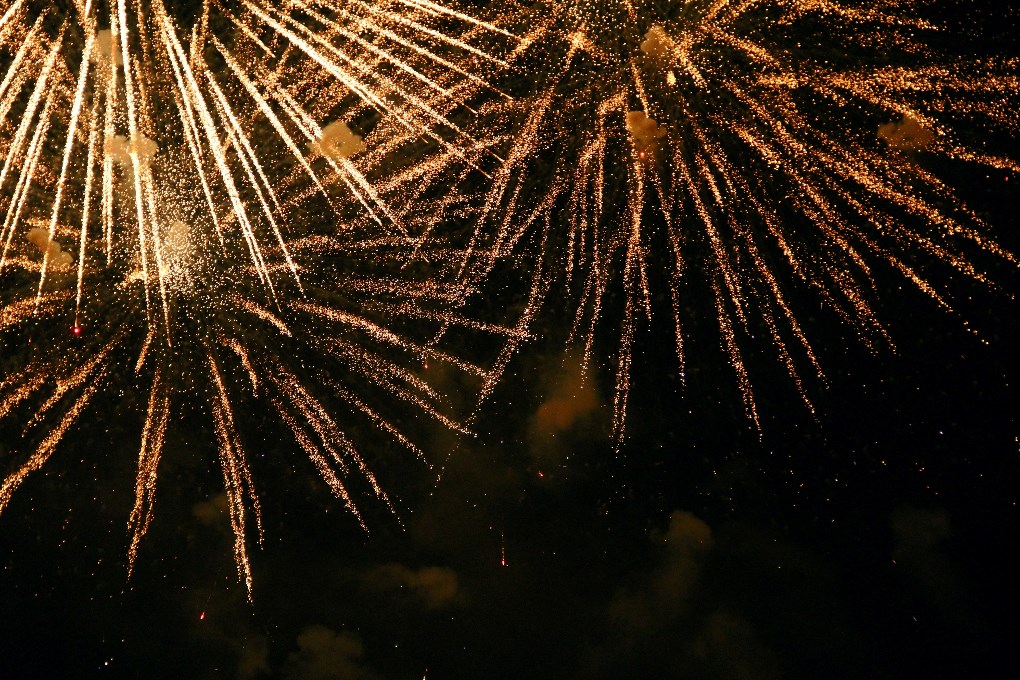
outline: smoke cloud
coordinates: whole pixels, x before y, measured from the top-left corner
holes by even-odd
[[[132,170],[131,152],[136,152],[140,166],[145,167],[150,166],[158,150],[157,144],[143,134],[139,133],[129,139],[127,136],[116,135],[107,141],[105,149],[106,155],[123,170],[127,172]]]
[[[644,39],[640,46],[640,51],[645,54],[655,59],[664,60],[668,58],[675,48],[675,44],[673,40],[661,26],[655,25],[650,28],[645,34]]]
[[[407,589],[429,609],[440,609],[455,603],[460,597],[459,579],[456,572],[449,568],[433,566],[412,569],[400,564],[387,564],[370,571],[364,578],[363,583],[369,588],[375,590],[386,590]]]
[[[878,136],[891,148],[903,151],[918,151],[927,148],[935,139],[934,133],[925,127],[917,120],[911,116],[906,115],[899,121],[894,121],[878,126]]]
[[[308,148],[313,152],[335,161],[342,159],[347,159],[358,153],[364,151],[366,147],[362,140],[362,137],[353,133],[346,123],[339,121],[334,121],[323,128],[320,140],[311,142]]]
[[[108,69],[112,66],[118,67],[122,66],[123,62],[122,54],[111,30],[105,29],[97,32],[93,51],[90,57],[90,61],[100,69]]]
[[[626,116],[626,127],[629,132],[635,148],[640,153],[654,153],[659,147],[659,142],[666,134],[666,130],[658,125],[655,120],[647,116],[644,111],[629,111]]]
[[[312,625],[304,629],[297,637],[298,651],[291,653],[283,673],[284,677],[296,680],[367,680],[374,676],[360,663],[364,653],[363,642],[358,634],[346,631],[337,632],[327,627],[319,625]]]
[[[68,253],[63,251],[59,243],[50,239],[48,229],[37,227],[28,231],[27,238],[44,256],[48,257],[50,266],[58,268],[65,268],[70,266],[72,262],[72,256]]]

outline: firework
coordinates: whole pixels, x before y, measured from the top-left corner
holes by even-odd
[[[493,61],[462,35],[489,31],[467,16],[423,0],[360,3],[252,1],[188,3],[189,11],[155,2],[76,2],[66,6],[17,0],[0,9],[0,208],[4,215],[0,264],[0,340],[6,347],[0,386],[0,427],[22,434],[0,488],[0,513],[29,476],[43,467],[91,408],[139,417],[140,441],[134,508],[130,516],[129,566],[152,519],[159,465],[168,432],[192,413],[203,417],[216,444],[229,506],[239,576],[251,591],[248,536],[261,533],[259,505],[238,413],[267,408],[337,496],[361,521],[350,486],[363,479],[372,494],[390,503],[343,418],[367,424],[423,458],[422,452],[396,425],[401,410],[413,409],[448,428],[463,429],[448,414],[450,405],[422,367],[442,363],[474,377],[486,374],[476,363],[443,352],[438,337],[453,327],[499,335],[506,330],[472,321],[456,311],[470,291],[427,270],[430,251],[407,229],[357,164],[378,155],[366,128],[392,129],[455,153],[471,141],[445,113],[460,107],[454,89],[461,80],[477,90],[484,82],[465,68]],[[356,225],[340,218],[351,202],[365,219]]]
[[[535,82],[511,103],[493,101],[482,109],[488,149],[506,158],[477,204],[464,267],[467,278],[484,279],[507,258],[534,271],[527,315],[535,315],[558,285],[555,301],[575,305],[570,340],[582,343],[588,361],[610,306],[622,308],[615,362],[614,431],[623,436],[636,330],[665,292],[683,379],[688,306],[710,310],[751,420],[760,421],[746,354],[769,346],[810,408],[805,375],[824,383],[824,375],[794,299],[809,289],[844,319],[870,348],[891,342],[877,311],[876,271],[892,271],[948,310],[952,306],[939,283],[951,275],[987,283],[983,262],[1015,263],[1014,257],[996,245],[986,224],[961,201],[936,169],[943,159],[1012,175],[1019,168],[1013,160],[981,150],[981,134],[1015,136],[1016,59],[960,57],[938,44],[938,25],[922,15],[924,4],[726,0],[661,3],[639,0],[550,0],[535,7],[501,6],[506,24],[521,37],[520,66]],[[465,164],[454,164],[449,172],[469,175]]]
[[[413,0],[367,3],[293,2],[284,7],[252,1],[195,3],[193,9],[168,11],[162,2],[145,3],[111,0],[107,6],[84,0],[62,10],[43,3],[21,0],[9,4],[0,18],[0,47],[7,53],[0,93],[0,120],[7,129],[0,185],[8,195],[2,236],[5,244],[1,268],[27,214],[49,201],[48,239],[52,241],[59,220],[80,206],[82,242],[91,228],[104,231],[108,257],[125,237],[135,241],[147,288],[153,286],[166,306],[162,235],[154,204],[151,172],[154,161],[189,164],[194,170],[212,222],[221,242],[238,233],[267,288],[274,284],[261,261],[264,246],[283,247],[277,186],[282,176],[294,171],[310,186],[326,194],[323,177],[336,178],[381,225],[391,214],[351,158],[366,148],[347,121],[334,116],[384,117],[413,135],[455,147],[468,141],[436,105],[456,98],[448,75],[474,83],[482,81],[451,62],[466,55],[484,62],[485,53],[456,36],[467,27],[483,28],[469,17],[431,3]],[[114,192],[120,182],[133,193],[135,224],[130,233],[113,233]],[[80,195],[67,196],[70,175],[83,172]],[[39,283],[40,295],[52,263],[45,255]],[[218,194],[230,196],[227,215],[214,204]],[[455,54],[440,56],[430,45],[436,42]],[[102,218],[100,225],[90,224],[92,203]],[[168,158],[167,149],[186,150],[182,157]],[[58,168],[44,161],[60,155]],[[42,183],[53,195],[39,196]]]

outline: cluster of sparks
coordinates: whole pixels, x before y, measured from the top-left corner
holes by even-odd
[[[746,355],[762,335],[810,408],[805,371],[825,379],[791,291],[810,290],[873,346],[891,341],[876,309],[878,269],[895,272],[947,310],[952,305],[925,267],[936,266],[987,284],[979,257],[1016,263],[925,160],[940,157],[1015,174],[1018,164],[968,145],[968,129],[1016,130],[1009,101],[1020,90],[1015,59],[948,60],[925,42],[938,29],[909,2],[859,3],[816,0],[540,0],[533,4],[493,3],[488,22],[429,0],[206,0],[185,11],[156,0],[76,0],[63,10],[29,0],[16,0],[0,10],[0,208],[2,227],[0,335],[8,343],[38,341],[0,377],[0,424],[18,423],[33,449],[0,488],[0,513],[27,476],[40,469],[105,388],[138,390],[145,399],[129,554],[131,565],[152,518],[158,468],[168,434],[185,406],[205,412],[215,436],[234,532],[239,577],[252,586],[246,538],[261,520],[237,405],[255,398],[266,404],[336,495],[357,515],[349,480],[356,476],[388,504],[386,494],[335,412],[337,404],[425,458],[389,415],[393,402],[460,430],[419,368],[431,359],[475,376],[486,396],[544,308],[569,300],[575,311],[569,335],[592,361],[598,331],[613,300],[623,301],[615,358],[614,432],[623,437],[637,326],[666,290],[682,377],[687,339],[686,309],[705,296],[750,419],[760,420]],[[527,304],[518,319],[489,324],[465,313],[467,302],[498,287],[507,262],[520,273]],[[439,349],[453,327],[495,336],[503,348],[489,367]]]
[[[333,413],[339,406],[424,459],[418,447],[394,425],[393,401],[418,410],[447,428],[462,429],[447,416],[444,395],[421,374],[429,360],[481,377],[482,368],[439,350],[440,330],[459,325],[463,287],[387,266],[413,238],[356,164],[372,151],[352,124],[379,119],[443,148],[464,146],[463,134],[442,114],[457,80],[478,81],[435,50],[485,57],[457,32],[486,29],[468,17],[424,0],[369,2],[211,2],[185,9],[156,2],[80,0],[65,8],[17,0],[0,13],[2,169],[2,231],[0,331],[13,354],[0,377],[0,423],[19,428],[28,454],[1,482],[0,513],[29,475],[41,469],[89,409],[140,392],[140,448],[128,554],[131,567],[152,520],[158,471],[168,432],[190,412],[202,412],[215,436],[232,525],[239,576],[251,588],[247,538],[262,531],[259,506],[238,412],[263,402],[340,500],[362,521],[349,487],[353,476],[365,480],[371,493],[390,503],[356,443]],[[351,200],[373,226],[370,234],[328,216]],[[380,235],[395,236],[384,255],[372,242]]]
[[[801,0],[696,0],[663,4],[652,0],[550,0],[503,10],[522,41],[522,60],[534,75],[532,88],[509,104],[495,100],[483,110],[484,137],[506,160],[493,174],[488,193],[474,205],[478,216],[468,244],[470,278],[485,279],[507,258],[532,268],[530,312],[571,299],[576,309],[569,341],[581,343],[589,361],[608,305],[623,306],[615,355],[614,432],[623,437],[636,332],[642,318],[652,318],[655,298],[665,292],[683,379],[688,308],[710,309],[750,419],[761,422],[746,354],[769,346],[812,411],[805,374],[821,385],[826,379],[793,300],[797,289],[809,291],[832,309],[871,347],[892,343],[877,311],[876,271],[893,271],[949,311],[952,306],[926,269],[945,265],[964,278],[988,283],[978,260],[988,255],[1012,267],[1016,260],[990,237],[990,229],[930,167],[939,158],[1008,175],[1019,170],[1016,161],[984,151],[972,141],[978,129],[1009,139],[1016,131],[1017,59],[1004,57],[960,58],[928,46],[939,27],[920,15],[924,2],[866,3]]]

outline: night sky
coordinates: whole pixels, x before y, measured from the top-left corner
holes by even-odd
[[[344,679],[901,678],[1011,677],[1020,660],[1020,629],[1014,583],[1020,558],[1020,452],[1017,271],[995,270],[996,288],[955,285],[957,315],[948,315],[889,271],[875,274],[882,293],[879,312],[897,346],[872,352],[806,292],[796,302],[816,347],[829,383],[809,385],[818,413],[806,409],[780,365],[760,358],[750,366],[762,417],[761,431],[750,422],[709,318],[695,319],[686,388],[680,389],[668,317],[661,315],[639,329],[626,437],[619,446],[611,438],[613,327],[586,381],[553,298],[496,392],[473,424],[474,438],[434,429],[424,445],[441,474],[413,465],[383,466],[382,483],[397,499],[397,515],[365,499],[367,535],[285,441],[267,443],[265,458],[253,462],[265,521],[265,545],[253,551],[254,603],[238,581],[214,448],[182,426],[169,435],[155,517],[132,579],[126,577],[126,519],[131,509],[138,440],[112,426],[109,433],[71,441],[45,472],[28,481],[0,519],[0,678],[340,678]],[[1020,176],[949,167],[961,196],[991,224],[1004,247],[1020,253]],[[986,36],[992,53],[1015,48],[1013,15]],[[991,140],[1016,156],[1016,140]]]

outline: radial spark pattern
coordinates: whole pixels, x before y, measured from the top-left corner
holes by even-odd
[[[614,431],[623,435],[636,329],[662,296],[673,319],[681,377],[685,375],[686,309],[701,309],[714,318],[723,349],[736,374],[747,413],[757,424],[760,417],[746,356],[769,346],[810,407],[810,392],[801,376],[825,377],[791,293],[812,290],[873,348],[891,341],[878,313],[876,271],[892,271],[948,310],[952,305],[937,282],[951,275],[986,283],[985,262],[1016,263],[1011,255],[995,245],[987,225],[961,201],[935,168],[948,162],[1008,177],[1019,168],[1009,157],[984,150],[983,138],[1016,138],[1017,60],[960,56],[961,45],[940,32],[932,2],[817,2],[813,0],[697,0],[669,3],[640,0],[552,0],[524,7],[501,6],[503,19],[522,39],[518,53],[526,94],[509,104],[494,100],[484,107],[485,143],[505,158],[478,204],[470,248],[479,258],[465,269],[484,279],[504,257],[533,267],[530,314],[545,304],[575,304],[572,338],[582,343],[590,360],[598,327],[622,307],[615,373]]]
[[[267,288],[274,284],[262,261],[264,247],[285,247],[280,227],[282,206],[275,190],[283,177],[292,172],[330,199],[322,178],[336,178],[380,224],[391,221],[388,209],[350,158],[365,150],[361,137],[349,128],[355,115],[368,127],[381,117],[412,135],[454,148],[469,142],[436,106],[448,107],[457,81],[482,82],[451,59],[486,61],[485,53],[457,36],[470,28],[485,29],[465,15],[419,0],[364,3],[294,2],[284,5],[250,1],[189,3],[171,13],[163,4],[111,0],[108,6],[83,0],[61,11],[46,3],[17,0],[0,17],[0,47],[6,52],[0,94],[0,119],[6,130],[0,185],[6,192],[2,267],[21,224],[43,212],[48,213],[40,291],[51,268],[69,264],[60,251],[48,249],[60,219],[73,212],[80,216],[82,242],[99,229],[105,235],[107,256],[127,238],[135,241],[148,292],[165,297],[163,229],[157,217],[151,173],[154,162],[191,166],[218,240],[241,242]],[[135,224],[129,232],[113,233],[116,185],[120,184],[133,194]],[[76,194],[69,196],[69,180],[77,171]],[[101,224],[90,223],[93,211],[102,215]],[[216,205],[217,195],[229,196],[229,203]],[[78,248],[79,279],[85,265]]]
[[[373,430],[424,456],[398,424],[405,410],[460,430],[424,367],[441,363],[472,376],[485,376],[482,367],[442,351],[438,338],[457,328],[499,336],[505,330],[472,321],[456,312],[468,292],[429,271],[430,248],[408,230],[357,164],[378,167],[375,126],[456,154],[472,143],[446,115],[461,106],[454,90],[477,91],[484,83],[475,72],[495,62],[470,41],[491,31],[463,14],[420,0],[369,2],[230,2],[179,3],[81,0],[67,5],[18,0],[0,8],[0,175],[3,253],[0,257],[0,342],[4,347],[0,392],[0,429],[20,444],[4,456],[0,513],[25,481],[47,463],[70,433],[85,427],[89,410],[138,418],[140,439],[135,500],[129,523],[131,566],[152,518],[160,462],[169,431],[198,415],[215,443],[227,495],[240,578],[251,588],[247,540],[261,521],[240,413],[267,410],[341,501],[359,517],[352,483],[389,502],[352,433]],[[338,218],[350,203],[362,216],[359,227]]]

